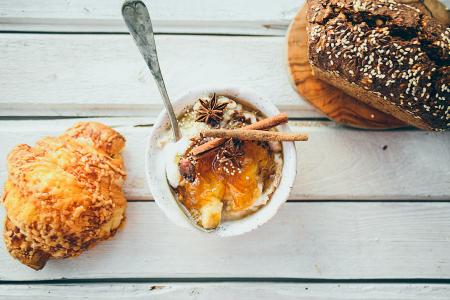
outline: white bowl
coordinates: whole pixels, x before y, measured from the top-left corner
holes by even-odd
[[[148,141],[145,156],[147,181],[152,194],[156,202],[170,220],[176,224],[183,227],[198,231],[189,221],[177,204],[175,196],[166,178],[165,161],[162,151],[157,142],[168,129],[169,125],[168,117],[165,110],[158,116]],[[283,142],[283,166],[281,179],[278,186],[267,204],[254,213],[239,220],[229,221],[223,222],[216,230],[204,234],[224,236],[233,236],[245,233],[250,231],[265,223],[275,215],[281,205],[287,200],[296,176],[296,155],[295,144],[292,142]],[[238,88],[210,87],[212,88],[201,88],[190,90],[182,96],[175,99],[172,103],[176,114],[181,114],[185,108],[192,106],[198,98],[215,92],[221,95],[225,95],[238,98],[254,106],[267,116],[273,116],[280,113],[276,106],[269,101],[249,90]],[[286,132],[290,131],[288,125],[282,125],[278,127],[280,131]]]

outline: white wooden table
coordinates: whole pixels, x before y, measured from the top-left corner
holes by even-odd
[[[121,0],[60,0],[0,0],[0,182],[6,178],[6,154],[17,143],[34,143],[40,136],[58,134],[81,118],[96,119],[112,126],[127,138],[125,157],[128,174],[126,193],[129,203],[126,226],[111,240],[103,243],[75,259],[50,261],[43,271],[36,272],[11,259],[4,246],[0,247],[0,299],[49,299],[112,298],[133,299],[450,299],[450,134],[423,132],[411,129],[388,131],[365,131],[345,128],[323,118],[291,88],[285,68],[285,34],[288,24],[302,4],[302,0],[227,0],[156,0],[147,2],[153,18],[161,65],[170,95],[174,96],[190,87],[211,84],[235,84],[253,89],[271,99],[292,118],[294,129],[310,133],[310,142],[298,144],[299,172],[291,198],[271,221],[254,232],[239,237],[219,239],[183,230],[170,223],[153,201],[145,182],[143,164],[145,141],[155,117],[162,109],[161,101],[156,87],[120,17]]]

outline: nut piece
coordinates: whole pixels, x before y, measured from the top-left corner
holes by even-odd
[[[195,167],[190,160],[186,158],[182,158],[179,163],[179,170],[182,177],[191,183],[195,181]]]

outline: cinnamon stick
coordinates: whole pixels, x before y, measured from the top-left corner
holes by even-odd
[[[279,114],[259,121],[249,125],[242,128],[240,129],[246,129],[259,130],[268,129],[279,125],[288,122],[288,118],[287,114],[283,113]]]
[[[283,113],[279,114],[259,121],[244,127],[240,129],[249,130],[247,129],[258,130],[262,130],[271,128],[287,122],[288,120],[287,114]],[[191,153],[194,155],[197,155],[215,148],[221,145],[226,142],[227,138],[216,138],[192,149]]]
[[[256,130],[236,129],[232,130],[228,129],[213,129],[211,130],[205,130],[201,132],[201,135],[208,137],[213,137],[229,139],[230,138],[234,138],[242,140],[263,141],[308,141],[308,134],[278,132],[270,131]]]

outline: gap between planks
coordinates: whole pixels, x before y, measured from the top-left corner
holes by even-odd
[[[450,278],[374,278],[352,279],[316,278],[284,277],[195,277],[191,278],[187,277],[150,277],[146,278],[142,277],[125,277],[123,278],[99,278],[77,279],[61,279],[39,280],[0,280],[0,286],[5,285],[52,285],[89,284],[129,284],[152,283],[164,283],[168,284],[172,283],[191,284],[234,283],[281,284],[316,284],[320,285],[331,284],[372,284],[376,285],[380,284],[402,284],[415,285],[428,284],[433,285],[446,284],[450,284]]]

